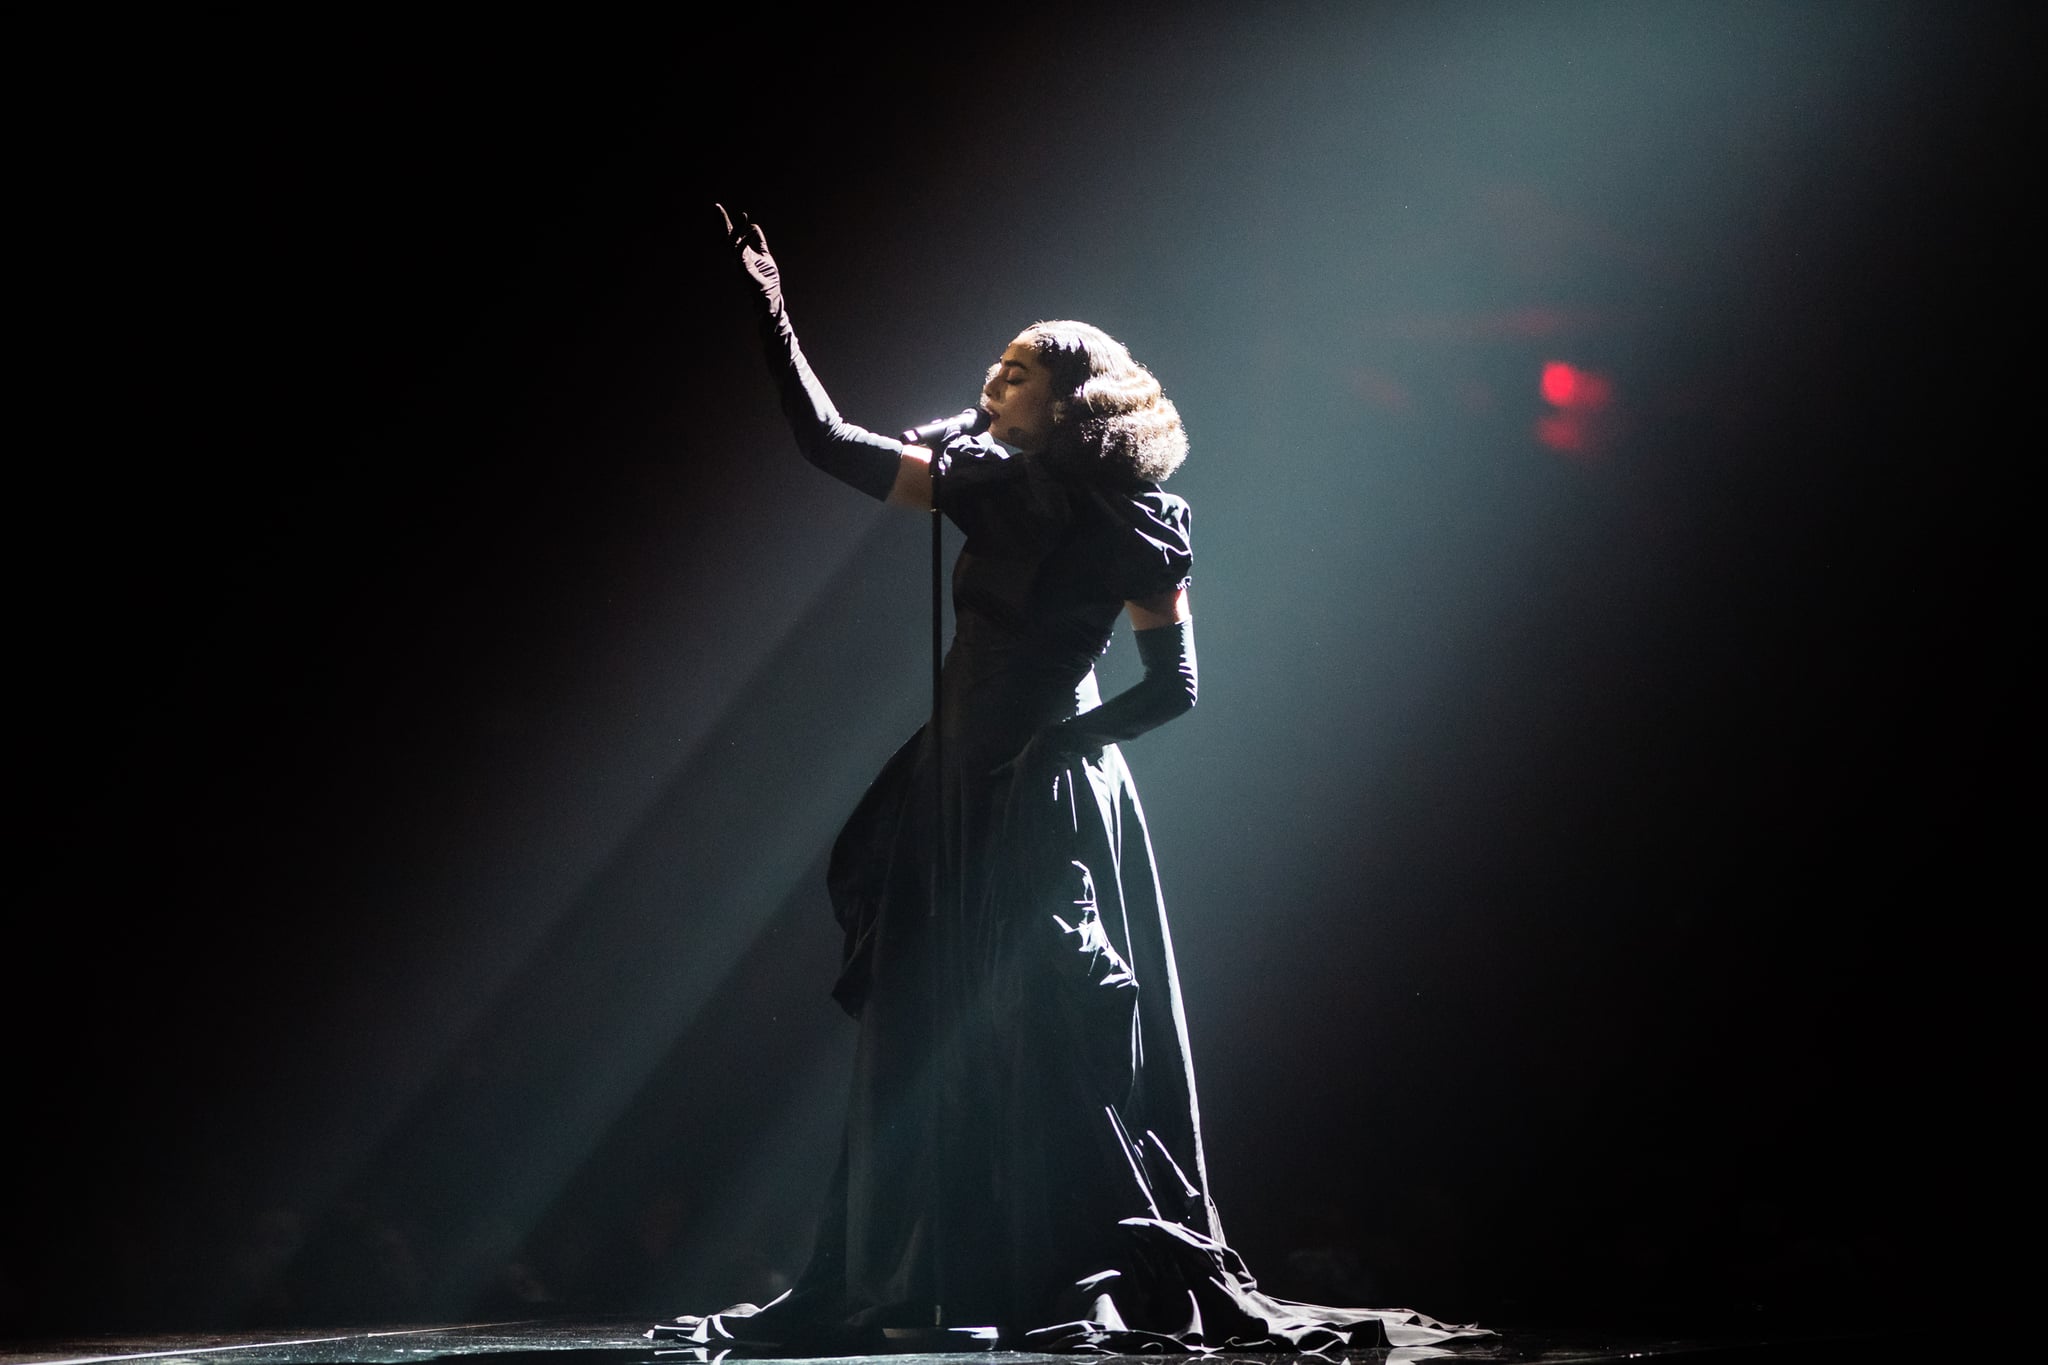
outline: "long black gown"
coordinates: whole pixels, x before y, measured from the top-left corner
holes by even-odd
[[[891,1327],[1000,1324],[1007,1342],[1042,1349],[1316,1348],[1344,1343],[1411,1345],[1476,1334],[1413,1314],[1304,1306],[1264,1296],[1225,1242],[1208,1186],[1185,1019],[1161,891],[1138,794],[1119,748],[1007,766],[1041,728],[1099,704],[1093,670],[1124,604],[1185,585],[1192,563],[1189,505],[1152,484],[1118,487],[1053,469],[982,437],[951,442],[938,460],[937,505],[966,535],[953,575],[956,633],[943,667],[939,741],[923,727],[887,763],[844,828],[830,862],[830,894],[847,946],[835,995],[860,1023],[844,1142],[811,1261],[793,1292],[761,1311],[748,1304],[657,1331],[717,1345],[732,1337],[835,1351],[873,1345]]]

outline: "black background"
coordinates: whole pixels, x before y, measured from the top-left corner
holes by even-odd
[[[1092,13],[1064,8],[825,21],[782,10],[665,25],[236,16],[47,36],[23,49],[38,92],[17,188],[24,428],[15,439],[19,808],[1,1327],[13,1338],[61,1330],[685,1311],[770,1291],[801,1262],[851,1032],[825,998],[836,949],[818,874],[835,823],[923,707],[924,530],[816,477],[789,451],[720,254],[710,202],[741,203],[769,226],[810,351],[851,417],[888,430],[959,406],[1004,338],[1041,314],[1101,321],[1159,373],[1191,424],[1204,704],[1132,751],[1168,882],[1224,1226],[1274,1292],[1508,1322],[1782,1322],[1882,1311],[1968,1277],[1968,1211],[1999,1167],[1983,1100],[2003,1047],[1996,976],[2022,819],[2016,578],[2028,370],[2026,19],[1992,6],[1460,5]],[[1612,375],[1618,402],[1576,457],[1537,442],[1539,366],[1554,358]]]

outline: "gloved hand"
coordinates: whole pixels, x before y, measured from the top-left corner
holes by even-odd
[[[1031,770],[1050,760],[1098,752],[1107,744],[1132,739],[1195,707],[1198,687],[1191,620],[1133,632],[1145,673],[1140,681],[1097,708],[1048,726],[1035,734],[1016,758],[996,769],[998,775],[1014,776]]]
[[[715,205],[719,213],[728,244],[736,254],[746,279],[765,301],[771,313],[781,313],[784,308],[779,270],[768,249],[762,229],[743,212],[734,220],[721,205]]]
[[[904,448],[901,442],[845,422],[807,362],[790,324],[778,268],[760,227],[741,212],[736,220],[719,204],[718,211],[727,241],[756,305],[765,357],[778,388],[784,413],[802,453],[812,464],[878,500],[886,499],[893,488]]]

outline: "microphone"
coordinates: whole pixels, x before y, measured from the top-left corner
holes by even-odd
[[[991,421],[990,414],[976,406],[949,417],[934,420],[901,432],[901,440],[908,445],[928,446],[934,448],[957,436],[979,434],[987,429]]]

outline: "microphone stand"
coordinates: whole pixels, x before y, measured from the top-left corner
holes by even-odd
[[[947,422],[903,432],[906,444],[931,444],[930,568],[932,707],[928,727],[933,763],[933,842],[926,938],[930,966],[928,1006],[933,1062],[933,1089],[927,1117],[927,1139],[936,1170],[932,1184],[928,1234],[932,1272],[933,1319],[930,1328],[889,1333],[902,1349],[911,1338],[933,1350],[993,1350],[994,1337],[964,1337],[962,1329],[948,1329],[946,1314],[948,1223],[958,1200],[959,1180],[948,1141],[948,1123],[957,1107],[958,1031],[950,1026],[952,998],[959,970],[961,915],[939,918],[942,895],[959,891],[965,868],[955,865],[950,888],[946,875],[949,846],[957,863],[965,863],[965,841],[947,828],[943,690],[943,563],[940,485],[944,474],[940,455],[952,437],[986,430],[987,415],[972,409]]]
[[[945,935],[959,926],[940,922],[939,908],[946,883],[945,871],[948,843],[945,792],[947,778],[943,726],[943,517],[940,508],[941,457],[947,437],[945,432],[910,431],[903,434],[912,443],[931,440],[930,493],[931,709],[929,727],[933,765],[932,852],[927,916],[928,998],[929,1036],[933,1053],[933,1088],[927,1115],[927,1148],[938,1168],[932,1186],[928,1229],[933,1305],[930,1346],[941,1347],[945,1334],[947,1225],[954,1191],[946,1128],[952,1106],[953,1064],[947,1005],[953,965]]]

